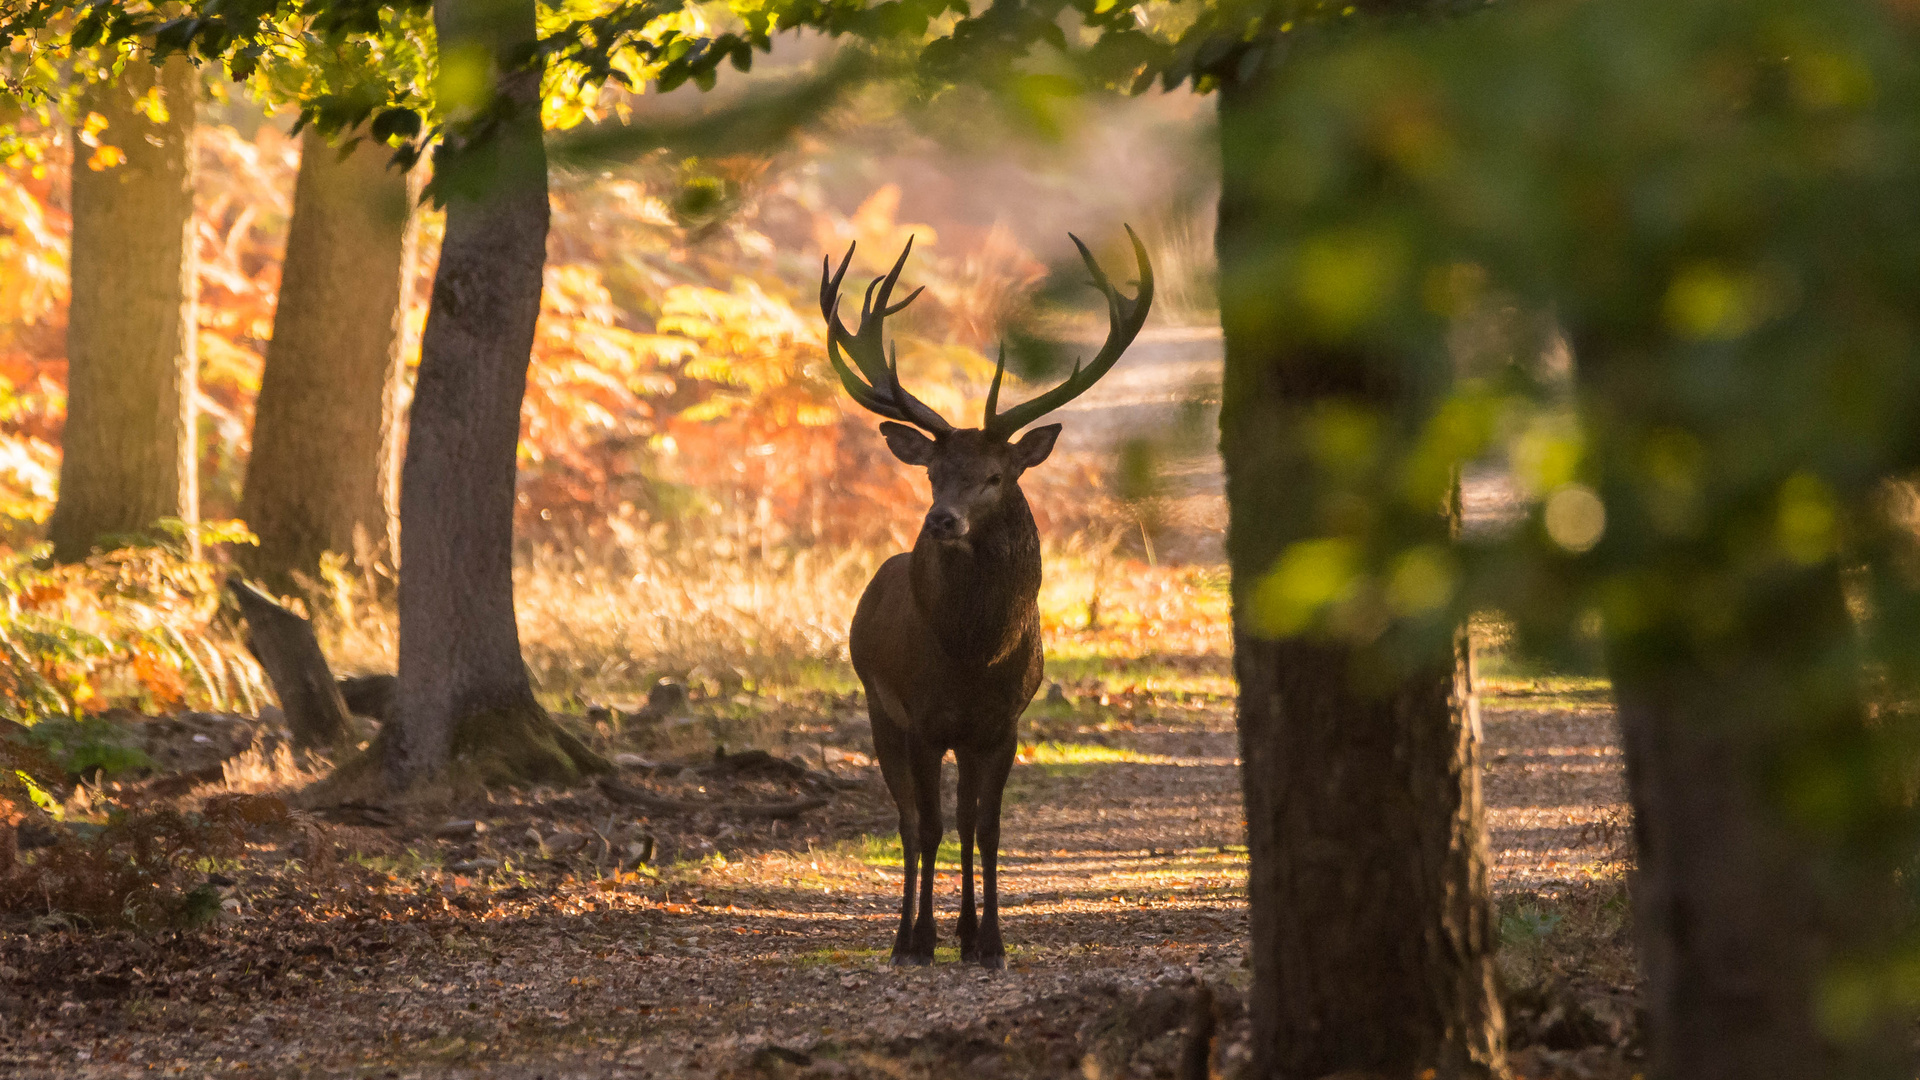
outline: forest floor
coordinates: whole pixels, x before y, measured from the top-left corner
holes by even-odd
[[[0,923],[0,1073],[10,1077],[238,1076],[255,1077],[1171,1077],[1195,1039],[1211,1040],[1215,1069],[1229,1077],[1244,1054],[1245,855],[1227,660],[1208,655],[1055,665],[1063,694],[1030,710],[1006,810],[1001,890],[1010,969],[987,973],[952,956],[957,852],[942,850],[939,963],[922,969],[888,967],[900,877],[892,807],[869,758],[865,718],[853,694],[831,689],[747,693],[701,702],[682,720],[602,722],[594,734],[626,763],[622,782],[662,796],[727,803],[730,809],[641,816],[597,790],[516,792],[433,812],[364,806],[328,809],[322,834],[253,829],[245,854],[201,867],[223,904],[200,929],[98,930],[56,915]],[[1603,685],[1495,675],[1483,683],[1487,805],[1517,1074],[1521,1076],[1630,1076],[1635,1006],[1623,880],[1626,837],[1621,760]],[[812,771],[713,768],[713,753],[684,750],[720,732],[773,748]],[[771,822],[742,809],[819,792],[826,806]],[[219,740],[182,721],[202,749]]]

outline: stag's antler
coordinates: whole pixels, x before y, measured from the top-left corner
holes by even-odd
[[[828,327],[828,356],[846,391],[860,406],[889,419],[910,423],[938,436],[952,432],[954,427],[929,406],[903,389],[898,378],[896,345],[890,357],[881,340],[884,319],[906,308],[925,288],[917,289],[900,303],[889,306],[889,299],[913,245],[911,237],[889,273],[870,284],[864,297],[858,331],[850,334],[838,317],[841,284],[855,249],[851,244],[838,269],[829,276],[830,259],[824,258],[820,303]],[[841,354],[843,348],[861,374],[856,375]]]
[[[1137,257],[1139,275],[1137,295],[1130,299],[1121,294],[1104,273],[1085,244],[1070,234],[1092,276],[1092,283],[1107,297],[1111,326],[1105,343],[1091,362],[1082,367],[1077,360],[1073,373],[1057,387],[1001,413],[995,412],[1005,363],[1003,346],[986,402],[984,429],[990,434],[1007,437],[1085,392],[1109,370],[1136,337],[1145,322],[1153,298],[1154,280],[1146,249],[1129,225],[1125,227]]]

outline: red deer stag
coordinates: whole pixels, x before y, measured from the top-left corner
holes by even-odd
[[[846,390],[859,405],[891,421],[879,426],[892,453],[906,464],[928,468],[933,500],[911,552],[893,556],[878,570],[859,602],[850,630],[850,656],[866,693],[877,759],[898,809],[905,878],[893,964],[925,965],[934,957],[933,892],[936,854],[944,831],[940,801],[941,761],[953,750],[958,766],[957,823],[961,848],[962,898],[958,929],[962,959],[997,969],[1007,964],[998,916],[997,862],[1003,789],[1016,753],[1016,723],[1042,680],[1043,663],[1037,595],[1043,573],[1039,534],[1018,478],[1048,457],[1062,426],[1046,424],[1011,442],[1012,435],[1084,392],[1113,366],[1143,326],[1152,300],[1154,279],[1145,248],[1129,228],[1139,269],[1138,295],[1129,299],[1113,286],[1079,238],[1073,239],[1108,305],[1111,330],[1099,354],[1053,389],[1001,413],[996,409],[1004,368],[1004,348],[989,390],[982,429],[958,429],[902,387],[882,342],[882,323],[917,298],[919,289],[895,305],[889,301],[911,249],[911,239],[888,274],[868,285],[857,332],[849,332],[838,316],[840,287],[853,251],[830,277],[824,262],[820,302],[827,325],[829,358]],[[973,889],[973,853],[978,836],[985,908],[977,917]]]

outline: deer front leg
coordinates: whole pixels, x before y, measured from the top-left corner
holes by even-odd
[[[896,966],[913,964],[912,954],[912,930],[915,913],[916,883],[919,858],[919,826],[916,813],[903,808],[900,817],[900,835],[902,844],[904,876],[899,923],[891,955],[890,962]]]
[[[940,774],[942,754],[916,745],[913,754],[913,769],[917,800],[920,871],[918,910],[915,916],[907,963],[919,965],[931,964],[934,958],[936,934],[934,916],[933,891],[936,879],[936,860],[944,829],[940,804]]]
[[[957,819],[961,864],[961,907],[958,925],[961,962],[975,962],[978,958],[978,921],[975,903],[974,878],[974,849],[978,816],[982,761],[978,753],[956,752],[958,768],[957,799]]]
[[[912,927],[914,922],[920,835],[919,806],[908,739],[879,705],[881,699],[872,686],[867,686],[867,694],[875,749],[886,784],[896,804],[903,855],[903,886],[899,924],[890,960],[894,965],[911,964]]]
[[[1018,744],[1010,737],[1005,746],[994,751],[985,768],[980,791],[978,832],[984,905],[978,939],[978,961],[983,967],[1004,970],[1008,964],[999,923],[997,868],[1002,798]]]

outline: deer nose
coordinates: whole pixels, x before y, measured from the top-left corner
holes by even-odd
[[[967,530],[965,519],[950,508],[942,507],[935,507],[928,512],[925,521],[928,530],[936,539],[958,539],[964,536]]]

